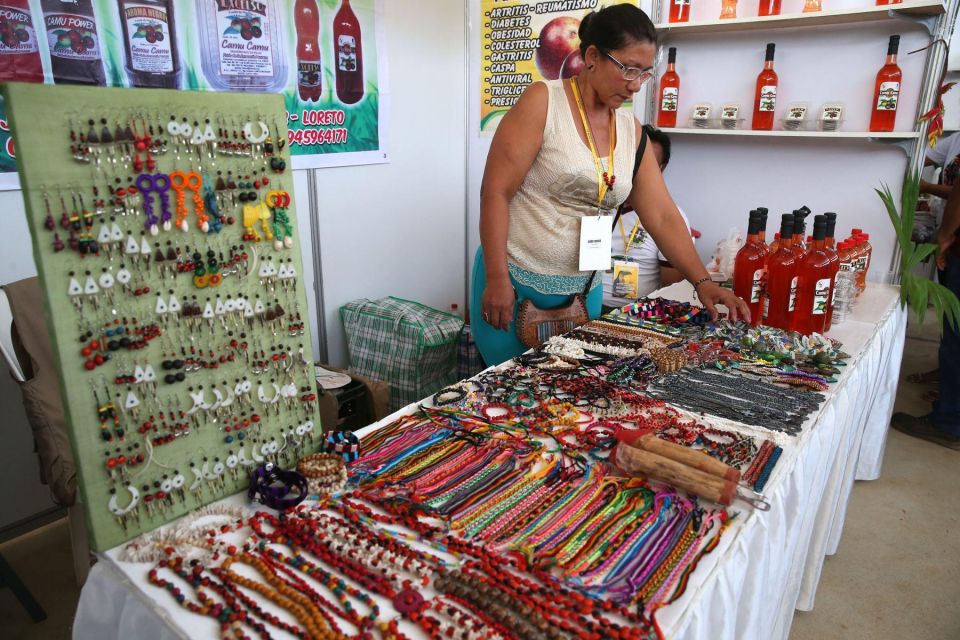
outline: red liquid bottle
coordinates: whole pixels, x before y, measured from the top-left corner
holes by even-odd
[[[322,75],[321,56],[318,38],[320,23],[319,11],[316,0],[296,0],[294,7],[294,18],[297,36],[297,50],[298,95],[302,101],[319,101],[322,91]]]
[[[902,0],[876,0],[876,6],[882,6],[894,4],[898,4],[902,2]]]
[[[891,35],[889,42],[886,63],[880,70],[876,77],[872,111],[869,130],[876,132],[889,132],[894,130],[902,76],[902,72],[897,63],[897,57],[900,35]]]
[[[58,84],[74,84],[105,85],[106,81],[102,61],[101,45],[91,0],[41,0],[42,8],[54,82]]]
[[[791,325],[791,329],[805,335],[823,332],[827,309],[836,265],[831,260],[830,254],[824,249],[824,243],[826,231],[826,218],[819,215],[815,217],[813,240],[813,245],[798,267],[798,286],[796,307]]]
[[[793,211],[794,222],[791,249],[795,256],[798,264],[802,261],[806,254],[806,246],[804,242],[805,234],[805,218],[807,214],[801,209]]]
[[[837,250],[834,236],[835,232],[837,215],[835,212],[825,212],[824,215],[826,219],[826,232],[824,248],[830,256],[833,267],[831,278],[831,286],[826,316],[824,323],[824,331],[828,331],[832,327],[833,307],[833,298],[835,289],[836,277],[840,267],[840,257]]]
[[[660,103],[657,123],[657,127],[676,127],[679,95],[680,79],[675,69],[676,57],[676,47],[670,47],[668,51],[668,61],[667,68],[660,81]]]
[[[28,0],[0,0],[0,82],[15,81],[42,83],[44,79],[37,33],[33,23]]]
[[[760,0],[758,14],[758,16],[773,16],[780,15],[781,9],[781,0]]]
[[[669,23],[685,22],[689,21],[691,0],[670,0]]]
[[[765,63],[763,69],[757,78],[752,126],[753,130],[773,130],[778,84],[778,77],[773,67],[775,43],[768,43],[766,47]]]
[[[793,313],[795,309],[798,283],[797,270],[798,262],[791,249],[792,241],[791,235],[795,219],[789,214],[783,214],[780,233],[781,241],[778,251],[769,258],[767,278],[768,308],[764,324],[783,329],[789,329]]]
[[[764,257],[764,252],[759,245],[760,218],[755,214],[750,217],[747,242],[737,253],[734,266],[734,292],[746,302],[751,314],[751,324],[755,326],[762,321],[763,289],[765,280]]]
[[[180,89],[180,68],[175,26],[175,20],[173,0],[118,0],[119,16],[123,31],[126,59],[125,67],[131,86],[136,87]]]
[[[354,104],[361,100],[364,94],[363,65],[361,34],[359,22],[350,5],[350,0],[342,0],[341,6],[335,16],[333,26],[333,39],[335,50],[335,58],[334,63],[336,83],[336,94],[342,104]]]
[[[760,224],[759,241],[765,257],[765,266],[771,254],[770,248],[766,242],[766,236],[765,234],[767,225],[768,213],[768,208],[764,207],[758,207],[756,210],[760,219]]]
[[[781,236],[780,232],[776,232],[773,240],[769,245],[769,252],[771,256],[776,253],[779,249],[781,240]],[[792,226],[791,227],[791,235],[792,233]],[[792,220],[790,224],[792,225]],[[792,238],[792,234],[790,237]]]

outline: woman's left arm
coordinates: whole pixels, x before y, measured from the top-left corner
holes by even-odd
[[[629,199],[639,216],[643,226],[652,236],[657,246],[674,268],[693,284],[700,300],[710,313],[713,319],[717,318],[716,303],[727,306],[732,322],[741,318],[750,321],[750,313],[744,301],[735,295],[731,290],[720,287],[711,280],[697,253],[685,224],[666,187],[651,146],[648,144],[644,152]],[[639,122],[637,124],[637,141],[641,135]]]

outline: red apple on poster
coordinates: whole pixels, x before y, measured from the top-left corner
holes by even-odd
[[[544,79],[558,79],[565,61],[571,53],[578,50],[579,42],[578,30],[580,23],[578,19],[564,16],[553,19],[544,26],[539,35],[539,45],[535,53],[535,63],[540,73]]]
[[[569,54],[563,63],[560,73],[560,77],[565,79],[573,77],[577,75],[583,70],[585,63],[579,50],[579,48]]]

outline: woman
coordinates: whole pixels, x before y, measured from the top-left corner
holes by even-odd
[[[732,319],[750,316],[746,304],[731,292],[714,285],[700,261],[679,212],[668,193],[650,146],[646,147],[632,185],[630,179],[642,126],[629,112],[617,110],[652,77],[657,38],[653,24],[642,10],[628,4],[619,4],[588,14],[579,26],[580,48],[585,64],[584,72],[573,78],[532,84],[500,123],[490,149],[481,188],[480,249],[475,260],[472,285],[471,324],[477,345],[487,364],[498,364],[525,351],[513,328],[517,303],[527,298],[540,308],[554,308],[568,303],[572,294],[583,292],[592,279],[587,305],[591,318],[599,315],[602,298],[601,276],[578,270],[582,219],[615,209],[629,197],[644,226],[671,263],[694,285],[704,306],[716,317],[715,304],[726,304]]]

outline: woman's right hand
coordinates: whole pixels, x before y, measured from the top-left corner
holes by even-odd
[[[516,295],[510,281],[508,279],[501,281],[488,281],[482,295],[481,310],[481,318],[495,328],[502,330],[509,330],[509,325],[512,320]]]

